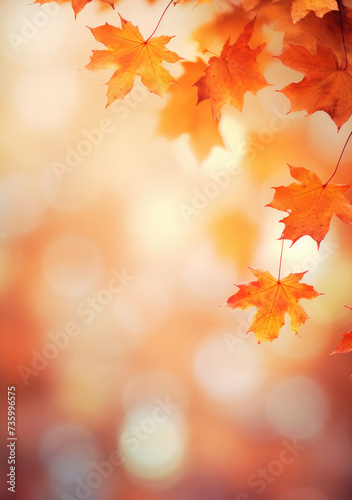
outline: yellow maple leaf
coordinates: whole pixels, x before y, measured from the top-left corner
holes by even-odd
[[[107,106],[117,99],[122,99],[131,91],[136,77],[140,76],[142,82],[149,91],[163,97],[171,82],[175,81],[168,71],[162,66],[162,62],[175,63],[181,59],[176,53],[168,50],[165,46],[173,37],[167,36],[159,36],[145,40],[137,27],[120,16],[121,20],[121,28],[107,24],[94,28],[90,28],[96,40],[106,46],[107,50],[94,50],[90,62],[85,68],[96,71],[113,68],[117,70],[107,83],[108,89],[107,94],[108,100]]]
[[[263,341],[271,342],[278,337],[281,328],[285,322],[285,313],[290,317],[290,330],[297,334],[300,327],[309,318],[299,303],[299,299],[312,299],[322,294],[315,291],[313,287],[300,282],[306,272],[298,273],[293,273],[279,280],[273,277],[269,272],[259,269],[249,268],[258,281],[254,281],[237,285],[239,289],[238,292],[229,298],[226,305],[232,309],[239,308],[244,310],[253,307],[257,307],[257,312],[253,318],[247,333],[251,331],[254,333],[259,343]]]

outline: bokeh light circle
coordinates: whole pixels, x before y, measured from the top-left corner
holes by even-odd
[[[101,273],[102,263],[101,254],[98,248],[89,240],[82,236],[74,234],[70,234],[61,237],[52,243],[46,249],[43,256],[43,272],[45,278],[52,290],[60,294],[70,297],[77,297],[88,292],[95,285],[99,278]]]
[[[14,172],[10,172],[4,175],[0,183],[0,205],[1,219],[0,232],[4,233],[8,236],[12,235],[17,236],[22,235],[31,231],[37,227],[41,221],[45,211],[46,205],[40,194],[38,186],[38,179],[35,173],[24,171],[18,171]]]
[[[172,481],[181,473],[187,453],[188,431],[184,418],[177,407],[164,408],[165,401],[160,404],[156,402],[140,406],[132,410],[127,414],[119,435],[119,447],[124,460],[124,465],[131,475],[140,480],[156,482]]]
[[[317,382],[310,378],[305,376],[294,376],[279,382],[272,390],[267,399],[267,416],[273,428],[280,434],[289,438],[296,439],[302,439],[311,438],[319,434],[323,429],[328,417],[329,411],[329,403],[324,390]]]
[[[199,346],[196,353],[193,366],[195,378],[207,395],[218,400],[225,402],[229,402],[236,401],[251,396],[259,387],[263,380],[264,376],[263,365],[261,357],[258,351],[250,341],[235,337],[233,342],[228,343],[228,338],[223,335],[215,335],[206,338]]]
[[[79,96],[78,82],[77,75],[70,69],[63,66],[56,67],[46,68],[40,71],[36,69],[27,70],[20,75],[16,83],[14,90],[14,99],[18,114],[23,121],[31,127],[45,130],[52,129],[56,129],[67,124],[77,104]]]
[[[73,425],[65,425],[56,427],[46,432],[41,441],[39,446],[39,450],[43,465],[50,475],[63,482],[72,482],[78,477],[83,477],[89,473],[93,462],[97,457],[97,449],[93,438],[89,431],[81,427]]]

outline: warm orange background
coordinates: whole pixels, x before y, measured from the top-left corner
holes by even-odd
[[[232,283],[252,280],[247,264],[277,274],[282,214],[265,206],[274,196],[271,187],[291,182],[286,163],[315,170],[322,179],[328,179],[351,128],[351,120],[337,134],[335,125],[323,111],[305,119],[303,111],[287,121],[288,99],[275,91],[301,75],[284,68],[278,59],[267,61],[266,78],[273,86],[246,97],[243,113],[226,106],[219,128],[225,147],[215,146],[202,162],[193,150],[187,133],[172,141],[156,132],[164,103],[138,83],[128,99],[105,110],[105,86],[111,72],[91,74],[83,69],[93,48],[99,48],[86,26],[118,22],[117,12],[89,4],[75,22],[70,5],[55,6],[43,16],[40,6],[27,5],[27,0],[0,1],[2,67],[1,118],[2,157],[0,246],[1,288],[1,339],[2,419],[6,412],[6,386],[17,385],[17,492],[7,497],[23,500],[58,500],[76,497],[76,485],[92,480],[95,464],[108,461],[112,451],[119,450],[125,460],[85,495],[92,500],[349,500],[351,488],[351,354],[330,356],[342,333],[351,329],[352,313],[342,306],[352,303],[351,228],[336,219],[318,254],[315,243],[308,236],[284,251],[283,274],[310,269],[304,280],[326,295],[302,303],[311,319],[300,329],[300,339],[288,331],[287,324],[274,344],[257,344],[253,334],[244,335],[254,311],[234,311],[219,307],[236,289]],[[237,36],[243,26],[242,17],[233,32],[198,28],[226,11],[225,1],[207,7],[177,6],[167,12],[158,34],[176,35],[169,47],[187,60],[196,60],[207,43],[217,53],[227,35]],[[166,2],[119,1],[118,12],[138,25],[145,37],[152,32]],[[335,182],[350,182],[351,144],[347,149]],[[177,407],[161,422],[150,422],[161,399]],[[288,464],[282,465],[283,450],[294,438],[303,450]],[[135,427],[144,429],[135,450],[120,438]],[[267,468],[272,471],[262,493],[248,482]],[[273,40],[268,50],[279,55],[282,36],[273,33],[269,21],[263,31]],[[2,498],[6,498],[7,449],[2,438]],[[176,123],[184,120],[187,109],[181,107],[168,118]],[[169,68],[176,77],[182,76],[182,63]],[[246,142],[252,143],[254,155],[243,155]],[[113,270],[121,276],[112,293]],[[240,168],[236,175],[226,173],[237,162]],[[62,171],[68,155],[75,165]],[[1,435],[6,438],[6,423],[2,420]],[[194,211],[185,217],[185,206],[193,207]]]

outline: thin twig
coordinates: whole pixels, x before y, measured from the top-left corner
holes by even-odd
[[[145,40],[145,43],[149,41],[149,40],[154,34],[158,28],[166,12],[170,6],[174,1],[175,0],[171,0],[165,9],[160,18],[154,30],[150,36]]]
[[[346,141],[342,150],[339,158],[337,164],[333,173],[329,179],[324,185],[325,186],[330,182],[336,173],[338,169],[340,163],[344,152],[349,141],[352,135],[352,133],[351,131]]]

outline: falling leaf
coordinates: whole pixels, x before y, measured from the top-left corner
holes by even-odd
[[[76,17],[88,3],[89,3],[93,0],[72,0],[71,3]],[[34,4],[35,3],[39,3],[41,5],[48,3],[50,3],[54,0],[35,0]],[[114,0],[100,0],[101,2],[109,4],[114,8]],[[58,3],[64,3],[70,0],[55,0]]]
[[[311,11],[315,13],[315,15],[321,18],[326,14],[331,11],[338,10],[338,5],[336,0],[292,0],[291,7],[291,14],[293,22],[295,23],[306,16]],[[258,6],[260,0],[241,0],[245,11],[251,10]]]
[[[251,49],[248,44],[252,36],[255,20],[255,18],[245,26],[244,31],[233,45],[230,44],[230,39],[228,39],[224,46],[220,56],[211,57],[205,71],[205,75],[198,80],[195,84],[198,88],[198,104],[204,100],[210,99],[211,106],[214,120],[220,120],[221,110],[223,105],[229,103],[241,111],[243,107],[244,99],[244,94],[248,91],[255,93],[259,90],[269,85],[262,73],[262,69],[256,59],[266,44],[259,45],[256,49]]]
[[[218,127],[218,123],[211,120],[211,109],[208,102],[203,102],[196,106],[197,100],[197,91],[193,83],[200,77],[206,66],[204,62],[198,58],[196,62],[183,62],[184,74],[178,79],[178,83],[172,83],[170,86],[170,98],[166,105],[161,112],[157,128],[157,132],[171,140],[175,139],[185,133],[189,134],[192,148],[200,161],[206,158],[214,145],[223,146],[223,142]]]
[[[154,37],[146,40],[142,37],[138,27],[127,21],[120,16],[122,28],[115,27],[107,23],[96,28],[90,28],[96,40],[106,46],[108,50],[94,50],[89,64],[85,68],[96,71],[113,68],[117,70],[107,83],[108,89],[107,95],[108,99],[108,105],[117,99],[122,99],[131,91],[136,77],[140,76],[142,82],[149,91],[163,97],[171,82],[175,81],[167,70],[162,66],[162,62],[174,63],[182,59],[174,52],[167,50],[165,46],[173,37],[165,36]]]
[[[272,276],[268,271],[264,271],[260,269],[249,268],[257,280],[247,283],[238,284],[239,291],[228,299],[226,305],[232,309],[239,308],[244,310],[252,307],[256,307],[257,311],[252,321],[247,333],[252,332],[254,333],[259,343],[263,341],[271,342],[279,336],[279,332],[285,322],[285,313],[290,317],[290,330],[297,335],[299,329],[306,321],[308,317],[301,305],[299,303],[299,299],[313,299],[322,294],[316,292],[312,286],[300,282],[306,272],[298,273],[292,273],[279,281]]]
[[[292,0],[291,13],[293,22],[296,22],[303,18],[312,10],[317,16],[321,18],[327,13],[334,10],[338,10],[338,5],[336,0]]]
[[[233,9],[235,10],[217,13],[210,21],[199,26],[191,35],[197,43],[199,52],[208,53],[220,53],[230,33],[233,39],[238,38],[243,31],[243,27],[248,21],[248,14],[241,9]],[[268,43],[271,39],[266,28],[268,23],[272,22],[271,12],[265,11],[255,20],[255,29],[250,40],[251,46],[259,45],[263,43]],[[272,54],[264,50],[259,56],[261,64],[272,63]],[[272,12],[273,6],[270,10]]]
[[[289,212],[289,215],[280,221],[285,223],[285,227],[283,233],[282,238],[292,240],[292,244],[305,235],[311,236],[317,243],[319,248],[321,242],[325,237],[329,229],[331,220],[334,214],[340,218],[344,223],[352,224],[352,206],[343,194],[350,188],[351,184],[340,185],[327,183],[323,184],[316,174],[304,168],[297,168],[289,165],[291,176],[299,181],[299,183],[293,183],[288,186],[275,187],[275,194],[272,202],[266,206]]]
[[[346,353],[352,351],[352,331],[349,332],[341,335],[343,336],[343,337],[340,342],[335,349],[331,354],[342,353]],[[347,307],[352,310],[352,306],[345,306]]]
[[[293,23],[290,13],[286,5],[282,6],[280,14],[277,18],[275,25],[275,31],[284,32],[284,41],[285,45],[302,45],[312,54],[316,53],[317,42],[322,45],[331,49],[336,55],[340,64],[345,64],[345,54],[341,30],[341,21],[343,26],[347,55],[351,54],[352,48],[352,11],[341,4],[341,20],[340,18],[340,12],[333,11],[327,14],[323,18],[319,18],[312,12],[296,23]]]
[[[300,72],[305,75],[302,81],[298,83],[291,83],[280,91],[286,95],[291,101],[291,111],[297,111],[306,110],[309,115],[320,110],[324,111],[328,113],[337,126],[338,130],[350,117],[352,113],[352,75],[350,71],[339,66],[337,58],[330,48],[317,44],[317,54],[311,54],[305,47],[291,45],[288,50],[278,57],[284,64],[292,69]]]

